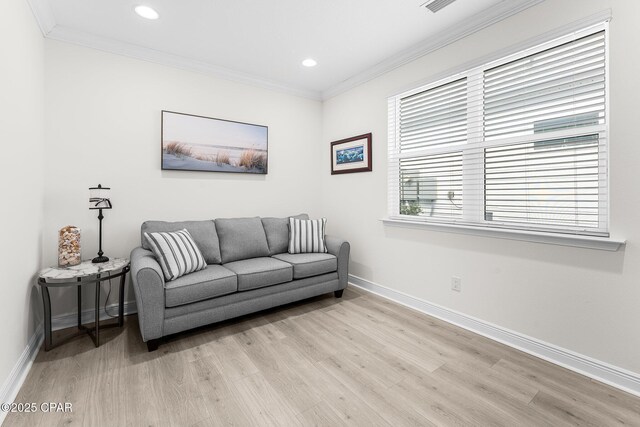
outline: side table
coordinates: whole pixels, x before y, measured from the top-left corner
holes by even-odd
[[[75,266],[62,268],[49,268],[42,270],[39,274],[37,283],[41,287],[44,311],[45,352],[77,336],[87,334],[91,337],[96,347],[100,345],[99,333],[101,328],[112,327],[122,327],[124,323],[124,288],[126,276],[130,269],[129,259],[124,258],[116,258],[104,263],[93,263],[89,260]],[[77,325],[79,332],[66,338],[54,345],[52,341],[51,306],[49,288],[56,287],[66,287],[69,286],[77,286],[77,298],[78,314]],[[99,314],[101,282],[112,279],[120,277],[119,300],[119,313],[117,322],[113,323],[100,325],[100,318]],[[82,323],[82,286],[95,284],[95,323],[93,328],[87,328]]]

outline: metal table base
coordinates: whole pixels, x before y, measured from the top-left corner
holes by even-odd
[[[124,288],[126,280],[126,274],[130,271],[130,266],[126,265],[119,273],[113,274],[97,275],[89,281],[82,277],[78,277],[76,281],[58,282],[47,282],[41,278],[37,280],[42,289],[42,294],[44,310],[44,317],[45,351],[48,351],[72,339],[86,334],[90,336],[96,347],[100,346],[100,330],[113,327],[122,327],[124,323]],[[49,291],[49,287],[65,287],[74,285],[77,287],[77,304],[78,308],[77,327],[79,331],[75,334],[65,337],[54,344],[52,340],[51,304]],[[120,277],[118,317],[115,321],[107,324],[100,324],[100,306],[101,282],[116,278]],[[93,327],[87,327],[82,324],[82,286],[95,283],[95,322]]]

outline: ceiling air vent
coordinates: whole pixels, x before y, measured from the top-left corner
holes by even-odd
[[[421,5],[421,7],[425,7],[431,11],[431,12],[435,13],[454,2],[456,0],[429,0]]]

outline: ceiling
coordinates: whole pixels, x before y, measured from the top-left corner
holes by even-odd
[[[543,0],[458,0],[435,14],[420,5],[427,0],[182,0],[29,0],[45,36],[160,63],[207,72],[224,77],[283,90],[316,99],[325,99],[513,14]],[[132,11],[139,4],[151,6],[161,15],[156,21],[143,20]],[[314,69],[302,66],[300,62],[309,56],[319,63]]]

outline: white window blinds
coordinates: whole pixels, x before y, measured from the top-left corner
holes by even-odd
[[[467,90],[466,79],[462,79],[404,98],[400,100],[400,150],[405,152],[429,147],[445,146],[465,143],[467,138],[467,119],[466,115],[467,97]]]
[[[391,217],[467,225],[604,236],[608,236],[607,98],[606,23],[595,28],[591,28],[458,74],[442,81],[415,89],[389,99],[389,212]]]
[[[587,126],[604,122],[605,98],[605,40],[603,31],[488,70],[484,71],[484,132],[487,140],[526,135],[574,127]]]

